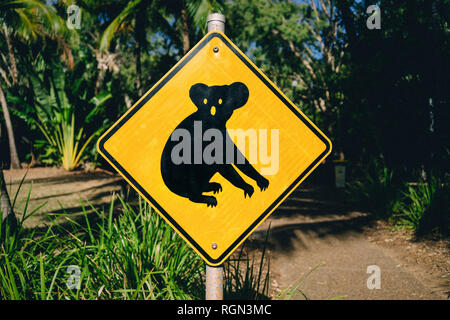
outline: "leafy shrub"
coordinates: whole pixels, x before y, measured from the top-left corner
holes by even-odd
[[[419,234],[432,231],[437,230],[446,235],[450,235],[450,219],[449,182],[432,176],[427,183],[422,179],[416,185],[409,185],[407,190],[403,194],[403,199],[394,218],[396,224],[403,227],[417,230]]]
[[[72,170],[78,167],[83,158],[85,150],[94,137],[98,135],[103,129],[103,127],[92,129],[91,133],[85,136],[85,127],[98,112],[101,107],[113,96],[109,93],[102,93],[95,96],[85,102],[91,108],[90,112],[85,115],[71,103],[65,90],[66,88],[65,74],[60,70],[56,70],[51,73],[51,82],[48,84],[37,76],[31,76],[36,98],[36,115],[35,124],[39,128],[45,139],[37,140],[33,146],[39,150],[41,162],[48,164],[61,164],[65,170]]]
[[[258,262],[251,258],[246,250],[245,242],[241,247],[237,254],[228,259],[224,264],[224,299],[231,299],[254,300],[265,300],[269,298],[269,288],[270,264],[266,257],[266,250],[270,228],[267,231],[260,258]]]
[[[45,232],[41,233],[20,227],[16,231],[14,236],[2,241],[0,248],[0,298],[5,299],[199,299],[203,293],[201,278],[204,263],[173,230],[148,205],[141,203],[139,208],[135,209],[121,201],[121,214],[115,217],[114,212],[114,200],[108,213],[95,211],[96,222],[84,212],[84,224],[66,217],[68,222],[64,225],[52,224]],[[67,272],[69,266],[78,266],[80,270],[80,289],[68,289],[67,282],[70,276]]]
[[[351,201],[358,204],[362,209],[370,212],[379,218],[388,218],[396,212],[401,200],[402,191],[404,187],[402,183],[399,183],[394,180],[394,171],[384,167],[380,168],[377,166],[372,170],[368,170],[365,177],[361,180],[349,185],[349,189],[348,191]]]
[[[79,166],[84,151],[93,138],[101,131],[99,130],[92,134],[83,141],[82,140],[84,128],[75,129],[75,118],[74,113],[67,109],[67,115],[63,113],[64,115],[61,120],[55,123],[47,123],[41,122],[38,126],[46,138],[48,144],[43,155],[44,158],[51,159],[54,154],[63,168],[69,171],[74,169]],[[45,160],[43,161],[49,164],[53,164],[55,162],[51,160]]]
[[[120,209],[111,201],[108,212],[100,211],[91,206],[94,213],[89,215],[83,205],[82,221],[77,221],[64,214],[66,224],[57,224],[55,219],[51,217],[51,225],[43,231],[23,228],[23,222],[29,217],[42,208],[44,204],[27,214],[27,204],[24,213],[17,226],[12,228],[6,223],[2,224],[0,230],[0,299],[165,299],[200,299],[204,297],[204,263],[176,232],[149,206],[139,198],[139,203],[134,208],[120,199]],[[241,251],[237,258],[228,261],[225,266],[225,296],[237,299],[256,299],[267,298],[269,278],[269,266],[265,272],[265,249],[264,248],[257,273],[254,261]],[[79,288],[70,289],[68,285],[73,274],[70,273],[73,266],[80,268]]]

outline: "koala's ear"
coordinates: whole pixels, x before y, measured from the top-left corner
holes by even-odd
[[[228,91],[229,89],[228,94],[230,98],[231,98],[233,102],[232,107],[235,109],[239,108],[245,105],[248,100],[249,96],[249,91],[247,87],[244,83],[240,82],[235,82],[229,86]]]
[[[195,105],[199,108],[203,105],[203,101],[207,94],[208,86],[206,85],[201,83],[197,83],[190,88],[189,94],[190,98]]]

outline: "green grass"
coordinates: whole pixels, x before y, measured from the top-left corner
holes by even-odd
[[[18,229],[2,241],[0,249],[0,298],[5,299],[199,299],[203,293],[201,276],[205,265],[200,259],[174,231],[144,202],[140,200],[138,208],[134,208],[119,199],[121,205],[120,214],[115,213],[117,207],[112,200],[108,212],[94,210],[94,217],[89,217],[84,209],[84,221],[75,221],[66,216],[67,223],[61,224],[52,223],[48,229],[40,233],[35,230],[23,229],[20,222]],[[79,266],[80,272],[80,289],[68,289],[67,282],[71,274],[67,273],[68,266]]]
[[[348,195],[351,201],[362,209],[372,213],[376,218],[388,220],[397,227],[409,229],[413,229],[417,235],[424,235],[437,232],[445,237],[450,236],[450,195],[448,175],[436,175],[430,172],[426,181],[421,176],[421,172],[415,175],[419,177],[417,183],[408,183],[400,181],[395,181],[393,171],[385,167],[381,167],[376,165],[374,170],[367,170],[366,175],[363,179],[349,184]]]
[[[361,180],[349,185],[348,193],[350,200],[359,206],[364,210],[371,212],[375,217],[383,219],[389,218],[397,209],[400,203],[402,191],[404,187],[403,184],[394,182],[394,172],[385,167],[383,168],[377,168],[367,171],[365,177]]]
[[[403,199],[393,219],[396,225],[404,228],[416,230],[419,235],[429,232],[436,231],[448,236],[450,233],[450,196],[449,183],[435,177],[431,177],[428,182],[421,180],[416,184],[408,186],[407,190],[403,194]]]
[[[283,290],[277,295],[273,299],[280,300],[291,300],[298,297],[299,296],[303,297],[305,300],[309,300],[308,296],[305,293],[300,287],[309,275],[310,275],[322,266],[322,262],[317,265],[299,279],[297,282],[292,285],[289,286]]]
[[[269,295],[270,261],[267,259],[266,250],[270,228],[268,228],[259,261],[252,259],[249,254],[244,243],[235,255],[230,258],[224,265],[224,299],[250,300],[265,300],[269,299]]]
[[[30,300],[75,299],[89,300],[94,299],[162,299],[203,299],[205,290],[204,285],[204,276],[205,264],[174,230],[145,202],[140,197],[134,207],[119,198],[115,200],[114,194],[107,210],[99,210],[88,203],[90,210],[81,202],[83,215],[76,220],[62,210],[61,214],[49,216],[49,227],[39,229],[24,229],[23,222],[42,208],[45,203],[28,213],[28,205],[31,193],[30,188],[22,217],[17,220],[11,219],[0,224],[0,299]],[[240,299],[257,299],[267,295],[269,279],[268,265],[265,261],[265,248],[261,260],[255,263],[242,250],[236,259],[228,261],[225,266],[225,297]],[[79,269],[79,279],[75,278],[74,267]],[[76,284],[78,280],[80,285],[69,288],[68,284]],[[66,221],[61,223],[61,217]]]

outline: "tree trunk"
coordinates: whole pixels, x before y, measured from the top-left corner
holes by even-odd
[[[185,3],[183,0],[182,3],[181,15],[182,21],[182,30],[183,50],[185,55],[189,50],[190,48],[189,27],[188,14],[185,7]]]
[[[17,169],[21,168],[16,146],[13,129],[9,111],[7,105],[5,96],[2,88],[0,85],[0,104],[2,105],[3,113],[5,120],[5,124],[7,131],[9,144],[10,154],[10,165],[11,169]]]
[[[132,106],[132,102],[128,94],[126,92],[124,95],[124,99],[127,109],[131,108]]]
[[[357,41],[357,37],[353,14],[352,14],[350,6],[351,6],[351,1],[346,0],[336,1],[336,6],[340,12],[340,14],[343,24],[345,28],[348,39],[348,41],[350,49],[354,51],[357,48],[355,48]]]
[[[142,80],[141,61],[141,50],[140,41],[138,40],[137,39],[135,51],[136,59],[136,86],[138,93],[139,96],[143,95],[142,94]]]
[[[96,95],[98,94],[101,86],[103,82],[105,76],[106,70],[104,69],[100,66],[98,69],[98,73],[96,82],[94,92],[95,96]]]
[[[7,27],[5,24],[3,29],[6,42],[8,50],[8,54],[10,62],[11,73],[12,81],[13,85],[17,84],[18,80],[18,74],[17,63],[13,52],[13,48],[11,42],[11,41]]]
[[[139,97],[141,97],[143,93],[142,90],[142,81],[141,60],[141,44],[139,32],[136,32],[136,43],[135,47],[136,67],[136,88],[138,92]]]
[[[0,166],[0,210],[2,213],[2,222],[10,215],[14,214],[11,204],[9,196],[7,192],[5,180],[4,179],[3,170]]]

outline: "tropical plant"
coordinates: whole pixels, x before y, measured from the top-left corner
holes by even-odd
[[[365,176],[359,181],[349,184],[349,188],[347,191],[351,201],[359,205],[364,211],[365,209],[379,218],[387,218],[391,216],[397,211],[401,201],[401,196],[403,188],[403,183],[394,181],[394,171],[376,162],[371,168],[367,168]]]
[[[409,228],[414,229],[418,227],[423,218],[425,213],[431,205],[434,193],[435,193],[435,184],[430,184],[422,181],[417,184],[417,186],[409,185],[407,189],[403,194],[404,198],[398,209],[399,213],[394,216],[398,219],[397,224]]]
[[[435,229],[439,229],[442,234],[450,235],[450,215],[449,208],[450,204],[449,187],[448,181],[446,182],[432,175],[427,181],[422,179],[416,184],[410,184],[405,192],[403,192],[403,198],[401,203],[398,208],[398,213],[393,217],[396,224],[409,229],[413,229],[421,233]]]
[[[142,52],[146,47],[146,31],[151,27],[155,27],[157,23],[161,26],[166,26],[166,29],[170,29],[167,22],[162,16],[159,10],[158,11],[157,1],[134,0],[132,1],[123,1],[119,2],[123,9],[112,20],[106,28],[100,38],[100,49],[102,52],[106,51],[109,47],[113,38],[118,32],[123,31],[128,32],[133,34],[135,45],[134,51],[135,55],[136,81],[136,87],[139,96],[143,94],[142,81],[142,69],[141,56]]]
[[[225,299],[259,300],[269,299],[269,293],[270,263],[266,255],[266,249],[268,244],[268,240],[270,232],[270,226],[266,232],[265,240],[262,245],[258,244],[258,248],[262,247],[261,254],[259,261],[255,260],[255,256],[250,256],[249,251],[245,243],[241,246],[240,250],[227,260],[224,264],[224,295]]]
[[[131,205],[120,198],[117,206],[114,193],[108,208],[99,210],[90,204],[81,201],[82,215],[75,218],[63,210],[48,215],[49,228],[37,229],[24,228],[24,222],[30,217],[45,208],[45,203],[31,210],[29,205],[31,187],[28,192],[24,209],[16,228],[8,229],[0,224],[0,299],[34,299],[39,300],[62,299],[155,299],[159,300],[178,299],[200,299],[204,297],[204,263],[178,234],[140,197]],[[225,296],[237,299],[268,298],[269,269],[264,248],[260,261],[252,261],[246,252],[242,251],[228,263],[225,269]],[[71,282],[71,272],[75,268],[79,269],[78,280]],[[24,177],[14,198],[16,199],[23,183]],[[66,219],[61,223],[61,217]]]
[[[58,156],[63,168],[70,171],[78,167],[79,164],[84,151],[93,138],[101,131],[99,130],[93,133],[82,142],[84,128],[82,127],[76,130],[75,123],[75,117],[73,112],[66,109],[62,118],[55,123],[50,122],[50,126],[42,121],[37,123],[38,126],[41,131],[50,145],[57,150]]]
[[[11,204],[8,192],[7,191],[6,184],[4,179],[3,170],[0,165],[0,207],[1,217],[2,215],[1,223],[9,216],[14,214]]]
[[[65,92],[65,74],[61,72],[55,71],[47,74],[51,80],[47,89],[39,77],[31,77],[34,86],[36,98],[36,112],[37,118],[35,122],[45,138],[47,145],[41,141],[37,141],[36,147],[44,147],[43,161],[50,164],[56,162],[62,165],[65,170],[73,170],[79,165],[85,150],[94,137],[98,135],[103,128],[98,128],[92,132],[89,136],[85,137],[83,125],[76,125],[75,118],[76,111],[74,106],[70,104],[69,100]],[[108,93],[102,93],[89,100],[94,106],[84,120],[88,121],[97,111],[112,95]]]
[[[15,236],[0,245],[0,298],[5,299],[159,299],[198,299],[202,293],[201,276],[203,262],[175,232],[148,206],[141,201],[136,209],[121,201],[121,215],[115,217],[115,206],[113,200],[108,212],[94,211],[95,217],[90,217],[84,209],[83,222],[74,220],[67,216],[67,224],[58,226],[53,219],[51,225],[47,230],[39,234],[34,230],[19,228],[15,231]],[[70,275],[67,270],[71,266],[78,267],[80,271],[79,286],[67,286]]]
[[[194,26],[199,28],[204,33],[206,30],[207,25],[206,22],[208,14],[215,13],[222,13],[224,10],[225,1],[221,0],[192,0],[188,1],[184,0],[190,19],[192,19]]]
[[[206,25],[206,15],[215,11],[222,11],[224,1],[216,0],[193,0],[189,1],[183,0],[155,1],[134,0],[134,1],[119,2],[122,6],[122,10],[111,20],[105,29],[100,39],[100,48],[101,52],[105,52],[109,47],[112,41],[120,32],[131,34],[134,40],[135,45],[134,52],[135,56],[136,80],[136,88],[140,97],[143,93],[142,82],[142,52],[148,47],[147,40],[147,30],[152,30],[154,34],[158,32],[169,36],[172,42],[179,43],[179,30],[181,30],[181,49],[185,54],[190,48],[191,44],[190,37],[191,29],[198,27],[204,32]],[[195,23],[191,27],[191,19]]]
[[[172,0],[170,1],[164,1],[163,4],[166,11],[180,21],[179,28],[181,32],[183,47],[183,53],[186,54],[189,50],[191,46],[191,38],[190,34],[194,31],[192,29],[198,28],[203,35],[206,31],[207,24],[206,22],[208,14],[217,12],[221,13],[224,9],[224,0]]]
[[[69,66],[73,64],[73,58],[69,47],[63,37],[66,30],[65,25],[65,21],[57,15],[51,5],[43,1],[33,0],[8,0],[0,2],[0,35],[4,40],[0,46],[0,54],[2,58],[0,61],[0,103],[2,107],[7,129],[10,152],[11,168],[20,168],[20,163],[15,140],[13,127],[9,111],[4,92],[4,88],[14,87],[18,85],[20,80],[19,75],[19,67],[20,53],[17,49],[17,43],[23,43],[28,44],[33,42],[40,38],[48,38],[58,42],[63,49],[64,55]]]
[[[254,60],[271,79],[286,92],[294,102],[301,104],[303,111],[313,118],[322,130],[333,130],[338,110],[342,105],[342,97],[339,81],[344,77],[345,45],[343,41],[344,30],[339,24],[338,13],[336,9],[335,1],[325,0],[291,1],[268,1],[236,0],[228,3],[226,13],[229,18],[229,33]]]

